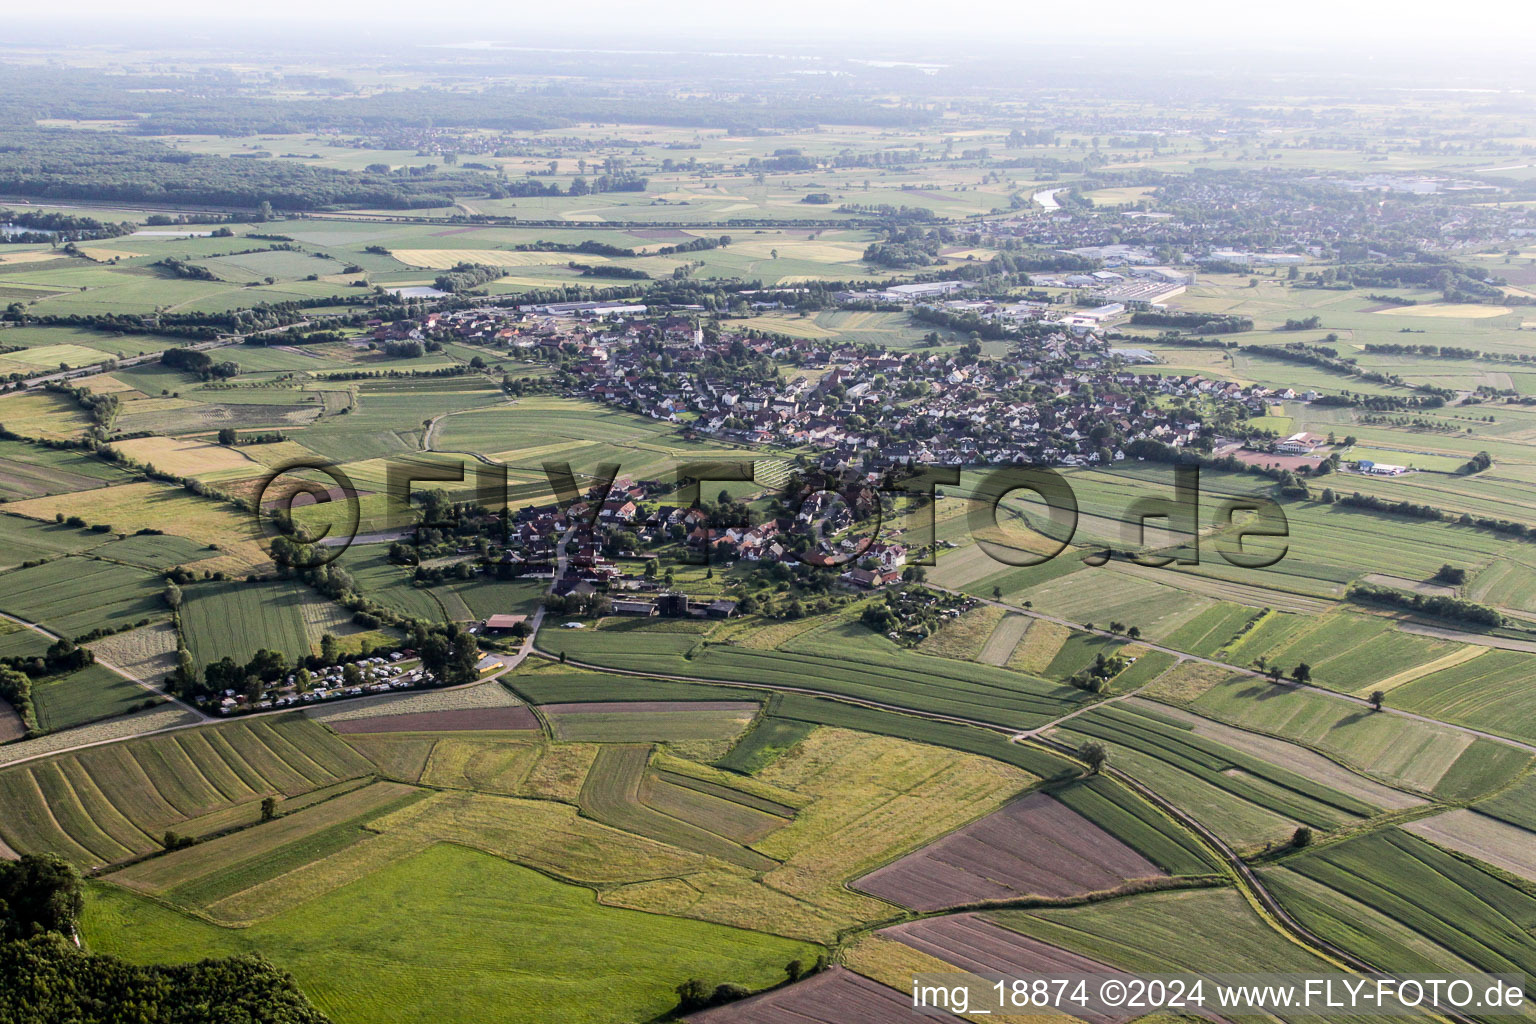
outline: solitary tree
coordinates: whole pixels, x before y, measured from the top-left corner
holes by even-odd
[[[1292,670],[1292,678],[1298,683],[1307,683],[1310,679],[1310,667],[1307,663],[1301,662]]]
[[[785,968],[787,979],[792,982],[799,980],[805,973],[803,961],[799,959],[795,959],[788,962]]]
[[[1313,832],[1309,827],[1303,826],[1299,826],[1292,835],[1291,845],[1295,848],[1300,849],[1306,847],[1311,844],[1313,837]]]
[[[1141,631],[1137,625],[1130,625],[1126,631],[1126,635],[1133,640],[1138,639],[1141,635]]]
[[[182,605],[183,595],[181,589],[173,582],[168,583],[163,593],[163,598],[167,606],[173,610],[178,609]]]
[[[1375,711],[1381,711],[1386,696],[1384,691],[1379,689],[1374,691],[1370,694],[1369,701]]]
[[[1087,764],[1092,774],[1098,774],[1107,762],[1108,758],[1108,752],[1104,745],[1097,741],[1089,741],[1078,748],[1077,754],[1080,760]]]
[[[268,796],[262,800],[260,810],[261,821],[265,822],[273,820],[276,815],[276,802],[274,797]]]

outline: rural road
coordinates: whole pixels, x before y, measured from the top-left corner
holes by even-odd
[[[200,711],[177,698],[165,693],[151,683],[103,659],[98,654],[95,659],[96,663],[125,679],[131,681],[155,696],[165,698],[171,703],[202,718],[207,717]],[[38,625],[0,611],[0,618],[20,626],[55,642],[63,638]]]
[[[164,349],[143,355],[105,360],[99,363],[78,367],[41,376],[27,378],[23,383],[23,390],[35,390],[51,382],[88,377],[107,372],[108,364],[115,364],[116,368],[128,367],[159,360]],[[306,320],[273,328],[268,328],[241,335],[230,335],[181,347],[199,351],[206,351],[242,343],[248,338],[276,332],[284,332],[295,326],[301,330],[311,326],[311,321]]]
[[[1289,914],[1268,890],[1258,875],[1237,852],[1206,826],[1131,776],[1111,766],[1103,769],[1199,836],[1222,861],[1244,896],[1264,921],[1291,941],[1320,958],[1362,973],[1375,974],[1382,973],[1380,968],[1318,936]],[[616,674],[806,694],[873,708],[907,714],[925,719],[975,726],[1006,734],[1017,743],[1024,734],[991,723],[907,708],[800,687],[714,679],[609,668],[567,659],[566,664]],[[1062,742],[1030,734],[1035,742],[1072,758],[1076,749]],[[1469,1018],[1456,1014],[1446,1014],[1460,1024],[1475,1024]],[[1078,709],[1078,713],[1128,695]],[[540,651],[541,656],[550,657],[547,651]]]
[[[1494,733],[1448,722],[1384,705],[1379,712],[1375,711],[1369,701],[1363,698],[1313,685],[1283,682],[1278,684],[1294,689],[1323,695],[1383,714],[1388,714],[1449,729],[1468,735],[1501,743],[1535,754],[1536,745]],[[1081,632],[1088,632],[1104,638],[1126,640],[1130,638],[1101,629],[1085,630],[1082,624],[1065,618],[946,588],[930,583],[924,583],[931,589],[957,596],[972,597],[979,602],[1019,614],[1066,626]],[[1256,670],[1180,651],[1139,638],[1131,642],[1147,648],[1174,656],[1178,662],[1190,661],[1213,666],[1238,674],[1267,681],[1269,677]]]

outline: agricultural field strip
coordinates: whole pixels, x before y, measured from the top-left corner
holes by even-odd
[[[1116,707],[1098,707],[1076,718],[1067,729],[1080,736],[1090,737],[1146,755],[1241,800],[1315,827],[1326,828],[1350,817],[1368,818],[1380,813],[1380,807],[1279,765],[1205,737],[1145,706],[1135,710]]]
[[[720,859],[756,871],[767,871],[780,866],[778,862],[695,823],[650,806],[642,793],[651,753],[650,745],[605,745],[599,751],[597,759],[582,788],[579,805],[583,813],[611,826]]]
[[[152,684],[115,665],[98,654],[97,661],[102,667],[134,683],[157,696],[164,697],[166,702],[172,704],[189,715],[195,715],[199,722],[208,720],[204,714],[174,696],[166,696]],[[47,639],[52,643],[62,638],[43,627],[0,611],[0,619],[13,623]]]
[[[1439,845],[1473,857],[1480,861],[1536,882],[1536,833],[1515,824],[1481,813],[1477,809],[1457,808],[1403,825],[1406,830]]]
[[[1387,706],[1381,712],[1449,729],[1474,737],[1489,740],[1536,754],[1536,744],[1458,723],[1445,721],[1399,708]],[[1189,653],[1147,641],[1143,639],[1136,641],[1144,647],[1174,656],[1179,662],[1192,661],[1217,667],[1239,675],[1260,679],[1265,678],[1256,670]],[[1080,625],[1060,617],[998,601],[991,601],[1013,612],[1073,629],[1081,629]],[[1296,688],[1307,692],[1319,694],[1360,707],[1370,707],[1369,702],[1361,697],[1311,685],[1303,685]],[[960,596],[974,596],[933,584],[928,584],[931,588]],[[1094,634],[1111,639],[1119,639],[1116,635],[1096,628]],[[904,708],[913,713],[921,713],[916,709]],[[975,724],[991,725],[991,723],[971,722]],[[1040,729],[1048,728],[1050,723],[1045,723]],[[988,598],[976,598],[983,601]]]
[[[1028,729],[1053,716],[1063,704],[1087,700],[1082,691],[1014,672],[948,659],[870,652],[849,655],[844,648],[827,644],[795,651],[762,651],[734,645],[710,644],[690,660],[682,656],[697,641],[691,637],[660,634],[639,651],[628,636],[609,642],[599,632],[573,639],[559,638],[570,655],[597,669],[638,671],[643,674],[734,682],[752,678],[765,688],[843,696],[894,709],[914,706],[960,721]],[[892,697],[925,695],[922,704],[904,705]],[[789,684],[787,680],[821,682],[820,688]]]
[[[1276,765],[1284,766],[1339,792],[1385,809],[1394,810],[1423,805],[1426,801],[1421,797],[1382,784],[1306,747],[1225,724],[1172,705],[1163,704],[1132,696],[1124,703],[1133,708],[1148,711],[1189,728],[1199,735]]]
[[[181,728],[51,755],[48,759],[23,763],[0,771],[0,785],[25,802],[31,790],[51,787],[50,805],[57,813],[18,818],[8,843],[23,850],[54,849],[66,856],[96,866],[160,848],[154,836],[161,829],[264,794],[296,795],[365,771],[368,764],[318,727],[284,724],[281,730],[263,722],[240,722],[205,731]],[[328,764],[325,768],[301,753],[281,732],[306,728],[305,745]],[[109,831],[118,847],[101,846],[95,832]],[[286,754],[311,773],[303,776],[281,758]]]
[[[1003,808],[853,882],[853,887],[918,911],[935,911],[943,907],[1017,898],[1026,895],[1061,897],[1111,890],[1128,881],[1163,876],[1163,871],[1125,844],[1047,794],[1037,792],[1026,795]]]
[[[1530,973],[1536,964],[1536,898],[1484,871],[1402,831],[1394,829],[1376,832],[1287,860],[1282,870],[1295,872],[1376,909],[1442,947],[1487,971]]]
[[[283,816],[273,821],[144,861],[112,873],[108,877],[119,884],[145,892],[171,892],[212,874],[238,870],[250,862],[257,861],[293,842],[299,841],[325,828],[370,815],[396,802],[399,798],[419,791],[401,783],[377,782],[318,804]]]
[[[934,722],[981,728],[1010,736],[1018,735],[1018,730],[987,720],[963,717],[900,704],[883,702],[852,695],[843,691],[765,682],[747,682],[734,678],[695,676],[593,663],[571,658],[565,662],[573,667],[611,674],[768,691],[818,698],[824,697],[834,701],[871,710],[919,717]],[[536,652],[554,662],[559,658],[541,649]]]

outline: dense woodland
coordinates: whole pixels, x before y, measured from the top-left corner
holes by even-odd
[[[85,901],[78,871],[54,855],[26,855],[16,861],[0,861],[0,1021],[4,1024],[101,1024],[132,1021],[141,1024],[256,1024],[325,1024],[326,1020],[298,990],[292,979],[260,956],[242,956],[173,966],[139,965],[81,950],[72,941]]]

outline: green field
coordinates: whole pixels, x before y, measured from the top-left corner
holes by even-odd
[[[1482,869],[1394,828],[1290,858],[1283,867],[1264,871],[1288,910],[1327,939],[1349,942],[1366,959],[1384,970],[1406,973],[1463,964],[1480,971],[1530,974],[1536,962],[1536,897]]]
[[[810,723],[793,721],[776,717],[763,717],[733,746],[729,754],[717,762],[719,767],[749,775],[758,772],[806,737],[814,726]]]
[[[856,623],[835,626],[835,638],[797,641],[795,650],[760,650],[723,644],[700,644],[698,638],[687,634],[653,633],[638,634],[597,631],[563,631],[557,636],[541,640],[541,645],[584,662],[629,670],[743,682],[815,687],[834,694],[1026,729],[1064,712],[1087,697],[1083,691],[995,667],[901,652]]]
[[[18,441],[0,441],[0,501],[9,501],[105,486],[130,479],[127,473],[105,461],[75,450],[53,449]]]
[[[1154,711],[1120,705],[1089,710],[1055,732],[1074,747],[1094,738],[1109,747],[1111,762],[1129,772],[1202,821],[1229,842],[1248,847],[1285,837],[1298,823],[1324,830],[1377,813],[1381,809],[1356,797],[1332,789],[1291,770],[1197,734],[1177,722]]]
[[[59,635],[72,638],[97,630],[117,630],[169,615],[169,609],[162,600],[163,582],[145,571],[101,560],[72,556],[0,575],[0,610],[43,626]]]
[[[644,745],[605,745],[601,749],[581,793],[579,804],[584,814],[610,825],[686,849],[690,849],[756,871],[773,870],[779,863],[742,845],[743,835],[734,840],[728,833],[734,830],[723,821],[721,807],[678,806],[677,802],[659,803],[656,793],[648,792],[646,773],[651,748]]]
[[[186,587],[181,612],[182,629],[186,644],[199,670],[227,655],[243,664],[261,647],[282,653],[292,662],[311,653],[311,646],[327,630],[338,636],[357,629],[350,626],[348,614],[296,580],[255,583],[231,582],[203,583]]]
[[[1531,655],[1521,652],[1492,650],[1470,661],[1422,676],[1394,690],[1392,696],[1394,704],[1438,719],[1466,724],[1481,729],[1530,741],[1536,738],[1536,696],[1525,683],[1531,676]]]
[[[83,551],[102,542],[104,538],[99,534],[7,514],[0,516],[0,565],[15,566],[23,562],[68,553]]]
[[[1276,686],[1246,678],[1216,685],[1192,704],[1195,711],[1238,726],[1307,745],[1392,785],[1452,800],[1472,798],[1502,787],[1532,760],[1529,755],[1515,747],[1400,716],[1372,713],[1334,698]]]
[[[1234,889],[1138,894],[1084,907],[994,912],[987,917],[1003,926],[1124,970],[1149,973],[1204,972],[1250,973],[1260,967],[1273,971],[1324,972],[1330,969],[1324,961],[1304,951],[1262,920]]]
[[[1124,786],[1103,775],[1095,775],[1049,790],[1053,796],[1075,811],[1132,847],[1169,873],[1175,875],[1198,875],[1214,873],[1218,866],[1211,854],[1183,827]]]
[[[99,719],[127,713],[146,701],[156,702],[160,699],[132,681],[98,664],[94,664],[64,676],[34,681],[33,697],[39,728],[45,731],[56,731]]]
[[[372,767],[331,733],[298,715],[181,731],[85,749],[0,771],[0,796],[10,811],[0,823],[0,839],[19,852],[54,852],[83,867],[92,867],[159,850],[163,831],[220,810],[276,794],[295,796],[369,773]]]
[[[694,708],[682,703],[673,710],[593,711],[578,713],[546,712],[557,737],[574,742],[672,742],[696,740],[734,740],[746,727],[756,710],[754,704],[732,709]]]
[[[92,885],[83,931],[90,948],[141,962],[182,962],[212,956],[258,951],[295,976],[308,996],[338,1024],[427,1017],[448,1022],[485,1020],[607,1022],[649,1019],[675,1006],[674,987],[691,976],[763,987],[783,979],[783,965],[793,958],[814,959],[815,947],[757,932],[597,905],[591,892],[479,852],[449,845],[439,845],[273,918],[244,929],[220,929],[110,885]]]

